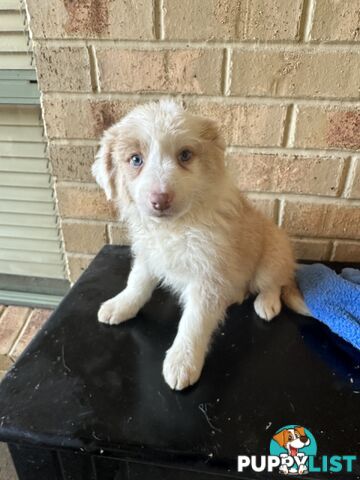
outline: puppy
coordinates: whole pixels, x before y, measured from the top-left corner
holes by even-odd
[[[171,100],[163,100],[137,107],[104,133],[92,171],[97,182],[105,191],[107,198],[117,203],[128,226],[134,258],[126,289],[103,304],[97,314],[100,322],[115,325],[133,318],[148,300],[159,282],[168,287],[179,296],[183,311],[176,337],[164,360],[163,373],[165,380],[172,389],[181,390],[193,384],[199,379],[212,335],[222,320],[229,305],[242,302],[248,293],[257,294],[254,305],[256,313],[267,322],[281,311],[281,295],[286,304],[297,311],[306,314],[307,310],[294,281],[294,261],[288,238],[279,228],[250,205],[237,189],[225,167],[224,156],[224,143],[216,124],[211,120],[193,115]]]

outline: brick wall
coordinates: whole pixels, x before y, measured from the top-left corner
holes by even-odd
[[[72,279],[76,278],[104,242],[127,243],[125,228],[116,222],[116,214],[90,176],[90,168],[101,132],[136,104],[168,94],[180,97],[190,110],[215,118],[220,122],[227,141],[229,166],[235,170],[238,184],[260,208],[286,228],[291,235],[299,257],[311,259],[360,260],[360,49],[360,5],[353,0],[154,0],[26,0],[33,40],[45,122],[67,257]]]

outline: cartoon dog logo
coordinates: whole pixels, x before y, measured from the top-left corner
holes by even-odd
[[[279,472],[286,474],[304,474],[309,473],[305,462],[307,458],[303,452],[298,451],[309,445],[311,441],[305,431],[304,427],[299,426],[295,426],[292,428],[285,428],[276,433],[272,438],[282,447],[288,452],[286,453],[281,453],[280,456],[282,460],[282,464],[279,468]]]

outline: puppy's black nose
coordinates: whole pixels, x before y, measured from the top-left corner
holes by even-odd
[[[300,436],[300,438],[301,442],[306,443],[308,441],[308,437],[306,436]]]
[[[150,201],[154,209],[159,211],[163,211],[169,209],[174,195],[171,193],[164,193],[152,192],[150,195]]]

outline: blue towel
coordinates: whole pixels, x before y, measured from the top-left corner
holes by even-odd
[[[331,330],[349,342],[358,349],[360,349],[360,271],[355,269],[349,268],[344,269],[340,275],[336,274],[334,271],[322,264],[315,264],[311,265],[301,265],[297,272],[297,279],[299,287],[304,297],[305,302],[313,317],[314,317],[326,324]]]
[[[352,268],[344,268],[341,273],[341,276],[345,279],[350,281],[351,282],[355,283],[360,284],[360,270]]]

